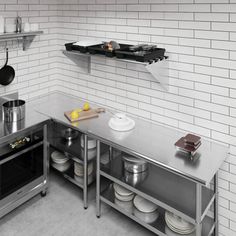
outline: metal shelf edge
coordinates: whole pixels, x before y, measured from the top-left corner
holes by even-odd
[[[15,33],[8,33],[0,34],[0,40],[13,38],[17,38],[26,37],[33,36],[41,34],[43,34],[43,31],[33,31],[29,32]]]
[[[143,65],[145,66],[150,64],[147,62],[141,62],[133,60],[121,59],[114,57],[113,58],[107,57],[103,55],[95,54],[95,55],[87,53],[82,53],[74,51],[71,51],[63,50],[61,51],[65,54],[78,55],[78,56],[91,57],[100,57],[104,58],[111,59],[124,62],[129,63],[131,63]]]

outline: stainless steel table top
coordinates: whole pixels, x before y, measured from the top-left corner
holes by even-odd
[[[108,125],[108,121],[113,115],[109,112],[99,115],[99,118],[95,118],[82,121],[72,124],[64,117],[64,112],[83,106],[83,101],[61,93],[52,93],[38,100],[35,109],[41,113],[55,120],[74,127],[80,131],[97,138],[104,142],[120,149],[140,156],[149,161],[173,172],[179,174],[204,185],[209,184],[212,179],[228,155],[228,148],[215,142],[208,141],[204,139],[202,140],[202,144],[193,160],[192,160],[187,156],[177,153],[174,144],[179,138],[187,134],[170,128],[169,128],[136,118],[134,118],[136,125],[132,131],[124,132],[113,131]]]
[[[37,104],[37,100],[29,102],[26,102],[25,113],[25,119],[21,120],[22,121],[8,123],[3,121],[2,118],[2,116],[0,116],[0,142],[4,141],[5,140],[9,137],[13,135],[15,135],[19,132],[31,127],[32,127],[41,123],[47,122],[49,120],[47,116],[40,114],[34,109],[35,103],[36,102]]]

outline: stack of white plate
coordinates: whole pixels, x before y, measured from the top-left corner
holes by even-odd
[[[187,235],[191,234],[195,230],[195,226],[192,224],[186,221],[180,217],[168,211],[166,211],[165,214],[165,220],[168,227],[174,232],[178,234],[184,235],[187,234]]]
[[[88,139],[88,159],[89,161],[96,157],[96,140],[89,138]],[[81,135],[80,143],[82,148],[81,151],[81,156],[84,157],[84,135]]]
[[[74,162],[74,179],[81,184],[85,183],[84,182],[84,167],[82,163],[80,164],[81,163]],[[88,165],[88,184],[92,183],[92,182],[94,178],[94,163],[92,162],[91,161]]]
[[[92,139],[88,137],[88,149],[92,149],[96,148],[96,140]],[[84,148],[84,135],[81,135],[80,144],[81,142],[81,147]]]
[[[116,204],[122,208],[126,211],[130,213],[133,213],[133,200],[134,196],[135,196],[133,192],[115,183],[113,185],[115,197],[115,204]]]
[[[74,173],[78,176],[82,176],[80,177],[84,176],[84,167],[82,163],[80,163],[74,162]],[[93,164],[95,163],[91,162],[88,164],[88,175],[91,175],[93,172],[94,168]]]
[[[66,157],[63,153],[56,151],[54,151],[51,155],[52,162],[51,164],[53,167],[59,171],[63,172],[67,170],[70,166],[69,158]]]
[[[134,210],[134,215],[141,220],[147,223],[152,223],[157,220],[157,219],[159,215],[158,210],[157,212],[158,206],[142,197],[137,195],[134,199],[133,202],[135,207]]]
[[[92,149],[88,149],[87,153],[88,161],[90,161],[96,157],[96,148]],[[81,148],[81,156],[84,157],[84,150],[85,149]]]

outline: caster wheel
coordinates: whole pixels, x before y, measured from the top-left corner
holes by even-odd
[[[89,209],[87,208],[89,207],[84,207],[85,210]]]
[[[48,194],[47,193],[46,191],[42,191],[41,194],[42,197],[44,197]]]
[[[100,216],[95,216],[99,219],[100,219]]]

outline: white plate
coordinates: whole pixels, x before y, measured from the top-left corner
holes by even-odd
[[[194,225],[186,221],[180,217],[179,217],[172,213],[168,211],[165,212],[165,217],[166,221],[168,221],[171,226],[180,232],[186,232],[186,231],[190,233],[195,229]]]
[[[96,140],[89,138],[88,139],[88,149],[92,149],[96,148]],[[84,149],[84,135],[82,135],[80,141],[82,149],[83,147]]]
[[[155,204],[142,197],[138,195],[137,194],[133,201],[134,202],[134,206],[140,211],[146,213],[150,213],[155,211],[156,209],[157,211],[158,206]]]
[[[84,178],[80,176],[77,176],[75,173],[74,175],[74,179],[79,183],[82,185],[84,184]],[[88,178],[88,185],[92,183],[95,178],[94,179],[94,175],[89,175]]]
[[[74,173],[78,176],[83,176],[84,174],[84,166],[81,164],[74,162]],[[88,175],[91,175],[94,169],[93,164],[94,163],[89,163],[88,166]]]
[[[117,192],[119,195],[124,196],[129,196],[135,194],[133,192],[127,189],[122,186],[115,183],[114,182],[113,187],[116,193]]]
[[[81,40],[83,41],[79,41],[73,44],[73,45],[77,46],[86,47],[95,45],[102,44],[102,42],[101,41],[97,41],[93,40],[95,41],[89,40],[91,41],[87,40]]]
[[[51,157],[52,161],[58,164],[62,164],[67,162],[69,159],[62,153],[57,151],[53,151],[55,152],[52,152]]]
[[[165,217],[166,224],[169,228],[170,229],[174,232],[178,234],[182,234],[180,235],[185,234],[183,235],[189,234],[195,230],[181,230],[172,226],[168,219],[168,218]]]
[[[159,214],[156,209],[155,211],[149,213],[145,213],[140,211],[134,207],[134,214],[136,217],[144,222],[148,223],[149,224],[154,222],[158,219],[159,215]]]
[[[173,231],[166,225],[165,228],[165,234],[168,236],[179,236],[182,235]],[[191,233],[186,235],[187,236],[195,236],[195,232]]]
[[[133,207],[134,209],[133,205],[133,201],[120,201],[119,199],[115,198],[114,201],[115,204],[123,209],[127,212],[128,212],[132,214],[133,212]]]
[[[166,220],[166,224],[168,228],[173,232],[171,233],[176,233],[173,235],[178,235],[176,236],[183,235],[187,236],[194,235],[195,235],[194,230],[193,228],[193,230],[183,231],[180,230],[175,228],[167,221]]]
[[[64,172],[69,169],[71,163],[69,161],[63,164],[51,163],[52,166],[56,169],[61,172]]]
[[[125,202],[129,202],[133,200],[134,196],[134,194],[126,196],[118,194],[115,190],[115,198],[116,198],[121,201]]]
[[[88,159],[89,161],[95,158],[96,156],[96,148],[92,149],[88,149],[87,155],[88,153],[87,157],[88,155]],[[81,156],[84,157],[84,150],[85,149],[81,148]],[[83,161],[83,158],[82,159]]]
[[[118,131],[127,131],[132,130],[135,126],[135,121],[128,117],[124,114],[120,113],[118,113],[110,119],[108,124],[111,129]]]

